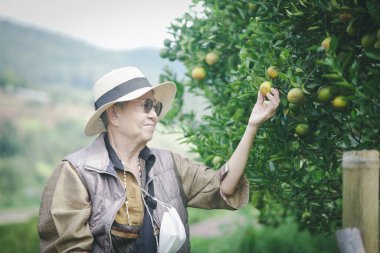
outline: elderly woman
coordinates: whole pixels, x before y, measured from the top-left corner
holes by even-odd
[[[274,88],[266,96],[268,102],[264,102],[264,96],[259,93],[244,134],[237,148],[225,164],[217,171],[184,158],[170,151],[146,147],[152,138],[158,121],[168,112],[175,96],[176,88],[174,83],[168,81],[153,87],[136,67],[124,67],[110,72],[96,82],[93,89],[95,97],[95,111],[85,127],[85,134],[89,136],[98,135],[92,144],[64,158],[54,171],[47,183],[42,198],[38,228],[40,237],[41,252],[190,252],[187,207],[237,209],[247,204],[249,188],[244,171],[257,130],[263,122],[273,116],[279,104],[279,92]]]

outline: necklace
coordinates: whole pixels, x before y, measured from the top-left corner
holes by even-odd
[[[127,194],[126,196],[125,203],[126,211],[125,211],[127,215],[128,221],[128,225],[131,226],[131,221],[129,212],[129,208]],[[123,172],[124,186],[126,192],[127,190],[127,184],[126,169],[126,165],[123,163],[122,162],[123,168]],[[139,178],[139,182],[138,182],[141,186],[142,180],[142,175],[140,162],[140,158],[138,158],[138,162]]]

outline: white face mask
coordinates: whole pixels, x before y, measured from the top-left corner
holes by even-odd
[[[175,208],[168,206],[168,211],[164,212],[162,220],[160,229],[159,242],[159,253],[173,253],[178,251],[186,240],[186,234],[185,229],[181,220]]]
[[[167,210],[164,214],[161,222],[159,238],[158,253],[174,253],[178,251],[182,246],[186,240],[186,234],[184,226],[176,209],[170,205],[163,202],[152,196],[146,191],[142,188],[142,192],[157,201],[161,205],[167,209]]]

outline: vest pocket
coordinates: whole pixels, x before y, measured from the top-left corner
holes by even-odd
[[[170,202],[174,199],[180,197],[180,194],[178,182],[177,183],[176,177],[173,170],[167,170],[154,177],[153,180],[156,197],[160,200],[164,202]]]

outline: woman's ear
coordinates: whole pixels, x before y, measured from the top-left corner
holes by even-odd
[[[121,107],[115,106],[117,105],[113,105],[106,109],[106,111],[109,121],[110,124],[115,126],[119,126],[119,116],[118,112],[120,108]]]

